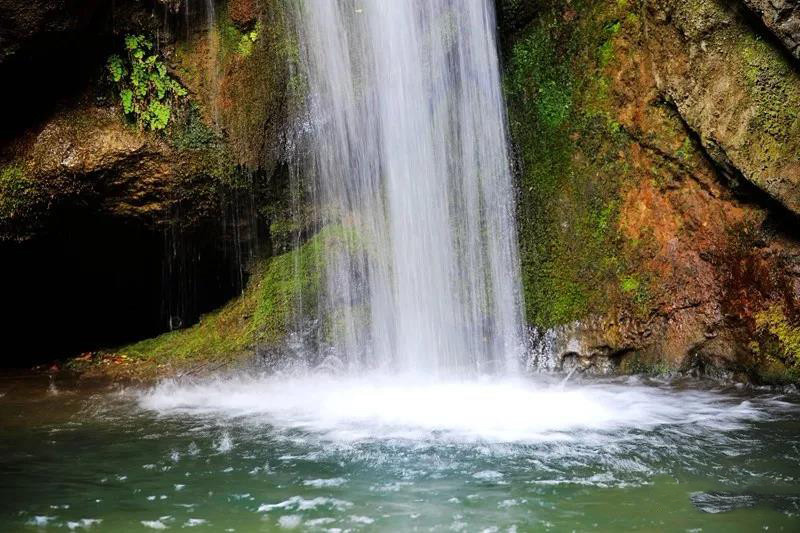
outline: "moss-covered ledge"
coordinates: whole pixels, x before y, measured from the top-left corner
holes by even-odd
[[[341,237],[328,229],[313,237],[298,250],[269,258],[255,259],[252,264],[249,281],[242,294],[218,310],[202,316],[198,324],[125,346],[80,356],[68,362],[67,367],[86,376],[101,376],[147,380],[161,377],[191,374],[238,365],[253,355],[256,346],[278,346],[283,342],[298,317],[313,315],[322,277],[323,245],[337,245],[335,241]]]
[[[164,377],[191,375],[244,364],[253,358],[257,349],[283,349],[288,336],[306,319],[317,316],[317,306],[324,279],[325,249],[352,250],[358,243],[352,232],[337,225],[323,229],[295,250],[269,258],[253,260],[249,281],[243,293],[220,309],[203,316],[197,325],[122,347],[83,355],[68,362],[67,368],[87,377],[100,376],[116,378],[148,380]]]

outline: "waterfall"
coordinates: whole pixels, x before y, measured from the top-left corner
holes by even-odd
[[[218,61],[219,49],[219,40],[218,35],[215,29],[217,23],[214,0],[206,0],[205,4],[206,14],[206,22],[208,30],[208,68],[209,100],[214,124],[219,126],[219,112],[217,100],[219,96],[220,84],[220,77]]]
[[[334,350],[348,367],[376,367],[438,375],[513,371],[521,354],[521,298],[514,218],[514,196],[507,151],[505,118],[495,38],[495,18],[492,0],[410,0],[406,1],[352,0],[306,0],[297,3],[297,22],[309,90],[310,148],[316,210],[322,225],[340,232],[343,240],[325,250],[325,292],[318,309],[335,328]]]

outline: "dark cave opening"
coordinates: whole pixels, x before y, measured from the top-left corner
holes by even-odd
[[[223,225],[214,220],[189,232],[155,229],[135,219],[113,217],[95,209],[74,206],[55,213],[47,231],[26,242],[0,242],[0,289],[4,302],[0,316],[3,331],[0,366],[20,368],[69,357],[88,351],[111,348],[195,323],[202,314],[222,305],[242,289],[241,268],[222,235]]]

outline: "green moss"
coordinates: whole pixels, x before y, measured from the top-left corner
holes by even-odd
[[[617,232],[620,188],[629,176],[631,165],[624,154],[630,140],[615,116],[608,98],[609,79],[605,71],[606,64],[612,59],[613,41],[622,30],[627,4],[581,1],[571,6],[579,16],[567,23],[563,15],[563,4],[555,3],[544,9],[511,49],[504,78],[512,136],[522,159],[521,190],[518,213],[523,281],[527,319],[534,325],[545,328],[569,322],[609,308],[614,297],[631,299],[619,287],[619,276],[628,271]]]
[[[640,281],[635,277],[631,276],[627,276],[621,279],[621,288],[623,292],[631,293],[635,293],[640,289],[641,285]]]
[[[793,323],[786,315],[784,309],[780,306],[775,306],[760,312],[755,315],[756,326],[761,332],[769,337],[766,343],[768,352],[775,352],[768,355],[775,355],[792,365],[800,365],[800,324]]]
[[[180,150],[203,150],[213,146],[220,141],[218,134],[202,120],[201,114],[199,108],[194,104],[190,104],[179,126],[174,128],[171,132],[170,139],[174,147]]]
[[[779,361],[771,360],[752,370],[750,374],[756,378],[757,382],[768,385],[787,385],[800,383],[800,368],[793,366],[788,367]]]
[[[750,128],[754,131],[767,133],[777,143],[782,143],[800,134],[800,76],[775,47],[761,39],[756,33],[745,32],[739,36],[739,50],[745,76],[748,82],[751,96],[757,105],[758,113],[751,119]],[[783,148],[779,144],[776,149]]]
[[[654,361],[642,356],[638,354],[626,357],[620,362],[619,371],[621,374],[636,375],[657,376],[669,374],[677,370],[677,369],[664,360],[658,360]]]
[[[317,303],[323,286],[324,250],[330,248],[355,252],[363,248],[353,230],[337,226],[324,229],[296,250],[255,262],[248,285],[243,294],[219,310],[202,317],[199,323],[189,328],[168,333],[114,350],[113,355],[127,358],[125,362],[133,364],[149,363],[158,365],[167,364],[175,367],[187,364],[195,365],[208,361],[229,361],[249,352],[255,345],[268,346],[280,344],[297,323],[305,317],[317,316]],[[335,324],[335,313],[342,311],[334,309],[330,323]]]
[[[214,117],[214,125],[225,131],[226,137],[237,164],[252,169],[263,168],[264,163],[273,159],[283,119],[296,108],[292,93],[292,84],[300,87],[300,78],[291,74],[291,65],[295,63],[294,53],[299,59],[299,51],[285,14],[286,4],[280,0],[263,0],[255,6],[255,22],[251,30],[243,31],[234,24],[227,9],[220,10],[213,29],[178,47],[176,57],[183,78],[189,79],[207,115]],[[253,142],[261,138],[266,142]]]
[[[225,139],[216,131],[203,121],[198,106],[192,102],[181,113],[176,116],[171,127],[167,131],[167,138],[173,147],[187,154],[194,164],[194,172],[211,178],[206,185],[212,190],[205,191],[198,190],[195,183],[186,183],[186,194],[200,196],[204,193],[208,196],[218,196],[227,192],[244,190],[252,187],[252,181],[248,173],[237,167],[229,146]]]
[[[261,21],[258,21],[255,26],[254,29],[242,35],[238,48],[239,54],[245,57],[249,56],[252,52],[254,43],[257,41],[261,32]]]
[[[619,31],[621,27],[621,23],[617,20],[606,25],[604,29],[605,33],[608,35],[608,39],[598,48],[598,57],[600,67],[604,67],[612,60],[614,53],[614,37]]]
[[[28,214],[31,207],[38,199],[38,192],[34,182],[28,178],[23,169],[19,164],[13,163],[0,168],[0,219],[8,219]]]
[[[333,230],[327,230],[311,239],[296,252],[292,252],[273,258],[264,278],[264,282],[253,317],[259,328],[257,335],[257,341],[272,343],[280,341],[287,333],[290,321],[299,310],[298,316],[310,316],[315,314],[318,294],[322,283],[322,268],[324,244],[335,245],[330,241],[335,238]]]
[[[675,153],[675,156],[682,160],[688,160],[691,156],[693,152],[694,147],[690,137],[687,136],[681,145]]]
[[[223,51],[223,55],[237,55],[244,58],[248,57],[252,54],[254,44],[258,41],[263,29],[262,22],[259,20],[251,31],[243,32],[234,24],[226,14],[219,19],[219,29]]]
[[[538,121],[545,127],[554,128],[562,124],[569,114],[572,103],[572,85],[569,71],[565,65],[550,60],[556,55],[557,43],[547,28],[539,27],[514,46],[512,53],[512,66],[506,79],[506,85],[511,93],[520,98],[523,102],[532,106],[536,111]]]
[[[235,358],[257,344],[277,344],[287,335],[295,321],[302,317],[314,314],[322,280],[323,246],[340,246],[338,241],[345,238],[344,232],[336,227],[321,231],[297,250],[256,262],[248,286],[242,295],[219,310],[202,317],[199,323],[189,328],[172,332],[115,350],[115,355],[123,355],[135,362],[139,360],[176,365],[190,361],[194,363],[210,360]]]

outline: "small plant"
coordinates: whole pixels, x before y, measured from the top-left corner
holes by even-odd
[[[790,363],[800,365],[800,325],[788,318],[782,306],[776,305],[764,311],[759,312],[755,314],[755,320],[757,329],[763,334],[768,334],[776,345],[778,354]]]
[[[141,35],[128,35],[125,39],[126,57],[115,54],[108,58],[107,69],[111,79],[117,86],[125,115],[131,117],[142,127],[153,131],[162,130],[168,125],[172,112],[172,105],[179,102],[187,93],[186,89],[176,80],[170,76],[164,63],[154,51],[152,42]]]
[[[0,168],[0,218],[9,218],[24,215],[26,211],[37,199],[37,192],[34,184],[25,174],[21,166],[15,164],[11,164]]]

